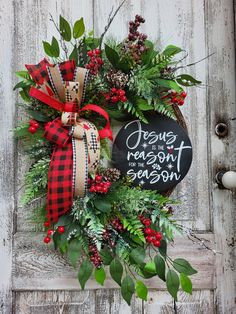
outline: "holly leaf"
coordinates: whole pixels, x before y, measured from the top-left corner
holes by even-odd
[[[69,42],[71,39],[71,28],[67,20],[65,20],[60,14],[59,23],[59,27],[61,34],[61,35],[64,40]]]
[[[156,274],[157,272],[158,277],[164,281],[166,281],[165,276],[165,262],[163,258],[159,255],[156,255],[154,259],[156,270]]]
[[[82,289],[84,290],[86,282],[87,282],[90,277],[92,273],[93,267],[91,263],[90,263],[88,259],[85,260],[84,259],[80,267],[78,274],[78,279],[80,283]]]
[[[73,32],[73,37],[76,39],[80,37],[84,34],[85,30],[85,27],[83,18],[81,18],[74,23]]]
[[[198,85],[202,83],[201,81],[197,80],[190,75],[186,74],[182,74],[178,76],[177,75],[176,80],[178,83],[179,84],[183,86],[193,86]]]
[[[105,249],[101,249],[100,252],[99,252],[102,259],[103,264],[106,265],[110,265],[113,259],[112,255],[110,253],[107,249],[103,248]]]
[[[94,275],[96,280],[99,284],[103,286],[104,282],[106,278],[106,274],[105,270],[101,267],[102,268],[95,268]]]
[[[133,294],[135,290],[135,287],[133,279],[128,275],[127,274],[123,280],[122,279],[121,288],[121,293],[124,299],[127,303],[129,305],[130,305],[131,299]]]
[[[78,239],[74,239],[69,242],[67,253],[68,258],[73,267],[76,267],[77,265],[78,259],[81,254],[82,250],[82,246]]]
[[[53,54],[53,57],[58,58],[60,54],[60,51],[59,44],[56,38],[53,36],[52,39],[51,46],[51,50]]]
[[[173,261],[173,266],[179,273],[183,273],[188,276],[192,275],[197,273],[197,272],[191,265],[188,261],[182,258],[178,258]]]
[[[186,292],[187,293],[192,294],[192,283],[191,279],[184,274],[185,273],[180,273],[180,282],[182,290]]]
[[[117,259],[113,259],[113,260],[110,265],[110,272],[111,276],[115,282],[117,282],[121,287],[121,280],[123,273],[123,267],[119,260]]]
[[[136,247],[138,248],[133,249],[130,254],[130,260],[132,264],[136,264],[142,266],[144,265],[145,253],[145,249],[141,247]]]
[[[146,286],[142,281],[138,280],[137,281],[135,287],[136,293],[139,298],[145,301],[147,301],[147,298],[148,290]]]
[[[170,269],[167,273],[167,279],[166,284],[168,292],[169,292],[174,299],[176,302],[177,300],[177,293],[179,289],[179,278],[176,272],[175,271]]]

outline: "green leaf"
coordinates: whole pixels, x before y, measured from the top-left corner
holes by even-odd
[[[82,246],[80,242],[76,238],[72,240],[69,243],[67,252],[68,258],[73,267],[76,267],[77,265],[78,259],[81,254],[82,250]]]
[[[83,18],[81,18],[75,22],[73,29],[73,37],[76,39],[80,37],[84,34],[85,30],[85,27]]]
[[[22,89],[19,93],[22,99],[26,102],[30,102],[31,99],[29,95],[28,96],[28,92],[24,89]]]
[[[59,44],[56,38],[53,36],[52,39],[51,46],[51,50],[53,54],[53,57],[58,58],[60,54],[60,51]]]
[[[184,274],[185,273],[180,273],[180,282],[182,290],[186,292],[187,293],[192,294],[192,284],[191,279]]]
[[[105,249],[101,249],[100,252],[99,252],[102,259],[104,265],[110,265],[113,259],[113,258],[109,251],[107,250],[109,249],[103,248]]]
[[[145,249],[141,247],[136,247],[138,248],[133,249],[130,254],[130,261],[133,263],[131,264],[136,264],[142,266],[144,264],[145,254]]]
[[[131,299],[133,294],[135,290],[135,287],[133,279],[128,275],[127,274],[123,280],[122,279],[121,288],[121,293],[125,301],[130,305]]]
[[[123,273],[123,267],[119,260],[117,259],[115,259],[111,262],[110,267],[110,272],[111,276],[115,282],[117,282],[121,287],[121,280]]]
[[[59,23],[59,27],[61,34],[61,35],[64,40],[69,42],[71,39],[71,28],[68,22],[69,21],[66,21],[60,14]]]
[[[86,283],[90,277],[92,273],[93,267],[91,263],[90,263],[88,259],[87,259],[83,261],[80,267],[78,274],[78,279],[80,283],[82,289],[84,289]]]
[[[43,41],[43,45],[44,51],[48,56],[53,57],[54,57],[54,53],[53,53],[51,45],[47,42],[45,41]]]
[[[183,273],[188,276],[191,275],[196,274],[197,272],[191,265],[188,261],[182,258],[178,258],[173,261],[173,266],[179,273]]]
[[[165,276],[165,262],[163,258],[159,255],[156,255],[154,259],[156,270],[156,274],[157,272],[158,277],[164,281],[166,281]]]
[[[137,281],[135,287],[136,292],[138,297],[143,300],[146,301],[147,301],[147,298],[148,290],[146,286],[142,281],[138,280]]]
[[[156,270],[155,263],[154,261],[151,261],[147,263],[144,268],[145,270],[146,271],[153,274],[156,274]]]
[[[183,90],[175,81],[166,79],[161,79],[159,78],[154,81],[159,85],[159,86],[167,88],[172,89],[179,93],[180,92]]]
[[[95,207],[100,211],[105,213],[110,212],[112,205],[107,199],[102,198],[98,198],[96,199],[95,199],[93,203],[94,203]]]
[[[179,278],[177,274],[174,270],[168,270],[167,275],[167,279],[166,284],[168,292],[169,292],[174,299],[176,302],[177,300],[177,293],[179,289]]]
[[[202,83],[201,81],[197,80],[190,75],[186,74],[182,74],[176,77],[176,81],[181,85],[186,86],[194,86]]]
[[[50,121],[50,118],[48,117],[44,114],[38,111],[33,110],[29,109],[26,109],[27,113],[34,119],[40,122],[46,122]]]
[[[74,60],[77,66],[78,64],[78,51],[75,45],[70,55],[69,56],[69,60]]]
[[[161,242],[161,244],[159,248],[158,249],[161,255],[165,258],[166,258],[167,248],[167,244],[166,240],[162,239]]]
[[[157,275],[155,274],[157,273],[151,273],[147,271],[144,269],[139,269],[138,272],[138,274],[142,277],[146,279],[149,279]]]
[[[120,58],[117,52],[113,49],[107,45],[105,43],[105,53],[107,58],[111,64],[115,67],[117,67],[117,66],[119,62]]]
[[[106,274],[105,270],[101,267],[102,268],[96,268],[94,272],[95,278],[98,283],[103,286],[104,282],[106,278]]]
[[[16,76],[27,80],[30,80],[30,73],[29,75],[28,71],[19,71],[15,72]]]
[[[153,106],[150,105],[146,100],[142,99],[138,99],[137,101],[137,105],[140,110],[145,111],[152,110],[154,109]]]
[[[164,50],[162,54],[169,57],[170,56],[174,56],[174,55],[179,53],[183,50],[182,49],[176,46],[172,45],[168,45]]]

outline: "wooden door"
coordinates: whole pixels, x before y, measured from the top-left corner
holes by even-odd
[[[194,279],[194,289],[192,297],[181,293],[177,304],[179,313],[235,313],[234,295],[234,227],[235,193],[228,190],[219,190],[214,178],[217,171],[224,168],[235,170],[236,157],[235,68],[234,5],[232,0],[127,0],[114,22],[109,33],[121,40],[127,32],[127,22],[138,12],[147,19],[143,30],[161,47],[170,43],[179,45],[189,52],[187,63],[196,61],[214,52],[212,57],[188,69],[190,73],[205,82],[206,87],[191,90],[183,112],[187,122],[194,149],[194,158],[191,170],[182,183],[177,187],[175,195],[181,198],[182,204],[176,210],[176,218],[188,227],[194,229],[199,239],[206,239],[194,244],[186,238],[178,239],[171,254],[186,257],[199,272]],[[33,225],[26,220],[33,208],[23,208],[19,206],[19,201],[24,174],[29,164],[23,155],[18,152],[19,147],[13,140],[11,130],[23,116],[20,110],[15,107],[18,99],[12,89],[16,81],[14,72],[23,68],[24,63],[36,63],[43,55],[41,42],[54,33],[52,24],[49,20],[49,12],[56,18],[61,14],[71,21],[84,16],[88,29],[94,28],[96,34],[100,34],[103,30],[112,7],[118,7],[119,0],[0,0],[0,54],[1,58],[0,75],[0,104],[1,108],[0,125],[1,186],[0,207],[0,313],[33,314],[60,313],[138,313],[173,313],[172,301],[159,282],[150,281],[149,286],[153,288],[146,303],[134,298],[130,309],[123,301],[115,285],[108,279],[103,290],[91,279],[87,291],[80,291],[75,272],[64,259],[42,243],[42,233],[36,233]],[[229,128],[228,136],[222,139],[216,136],[214,130],[217,122],[225,122]],[[216,254],[204,248],[205,244],[212,247]]]

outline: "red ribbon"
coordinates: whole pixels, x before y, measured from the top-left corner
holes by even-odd
[[[76,111],[75,108],[72,103],[67,103],[65,104],[61,102],[53,97],[48,95],[40,90],[34,87],[31,87],[29,93],[30,96],[37,99],[42,102],[59,111],[74,112]],[[78,111],[78,113],[89,110],[97,113],[104,117],[107,122],[104,128],[98,131],[99,133],[100,138],[108,138],[111,140],[113,139],[112,134],[112,132],[110,127],[109,116],[108,114],[105,110],[98,106],[94,104],[86,104],[82,109]]]

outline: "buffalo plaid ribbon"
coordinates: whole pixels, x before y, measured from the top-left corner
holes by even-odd
[[[100,138],[108,138],[112,140],[112,133],[110,127],[108,114],[100,107],[93,104],[89,104],[80,109],[80,106],[84,98],[87,75],[87,70],[80,68],[74,68],[74,61],[67,61],[57,65],[51,66],[44,59],[36,67],[37,73],[34,73],[33,66],[30,66],[30,75],[40,87],[36,88],[31,86],[30,93],[31,97],[35,98],[62,112],[62,117],[56,119],[48,124],[44,134],[45,138],[55,144],[55,147],[51,158],[48,175],[47,213],[48,221],[56,222],[59,216],[63,215],[70,210],[73,203],[73,196],[83,197],[86,193],[88,172],[95,172],[99,163],[100,147]],[[99,131],[96,128],[92,123],[79,117],[80,111],[91,110],[103,116],[107,121],[105,128]],[[41,78],[40,80],[39,67],[44,68],[45,65],[48,75],[43,83]]]

